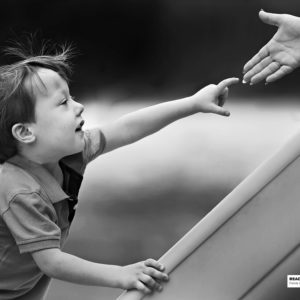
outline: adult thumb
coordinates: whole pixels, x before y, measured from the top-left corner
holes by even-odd
[[[272,25],[279,27],[281,23],[281,16],[280,14],[270,13],[266,12],[262,10],[260,10],[259,15],[260,18],[263,22],[267,24]]]

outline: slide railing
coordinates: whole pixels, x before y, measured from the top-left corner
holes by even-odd
[[[150,295],[145,295],[135,290],[126,291],[116,300],[139,300],[143,299],[168,300],[186,299],[191,300],[208,300],[289,299],[300,299],[300,289],[292,288],[287,288],[287,275],[300,274],[300,131],[297,131],[280,149],[253,172],[166,253],[158,260],[166,266],[166,270],[170,275],[170,281],[164,285],[164,290],[160,293],[156,292]]]

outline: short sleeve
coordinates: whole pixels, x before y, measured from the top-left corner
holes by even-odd
[[[14,196],[10,202],[9,207],[2,216],[4,221],[9,229],[19,248],[20,253],[33,252],[39,250],[50,248],[60,248],[60,243],[61,231],[57,224],[57,216],[54,208],[50,202],[49,204],[37,193],[21,193]]]
[[[104,134],[103,133],[99,128],[95,128],[93,129],[89,129],[84,132],[85,136],[85,148],[83,153],[83,157],[86,164],[93,160],[98,156],[102,154],[105,148],[106,143]]]

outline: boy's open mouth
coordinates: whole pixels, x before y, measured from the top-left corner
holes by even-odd
[[[82,128],[85,122],[83,119],[76,128],[75,132],[83,131],[82,130]]]

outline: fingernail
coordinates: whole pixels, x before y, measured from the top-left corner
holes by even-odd
[[[159,286],[159,289],[158,289],[160,293],[163,289],[163,287],[161,286]]]
[[[264,11],[261,7],[260,11],[263,11],[264,13]]]
[[[250,82],[249,85],[252,86],[253,84],[253,82]]]
[[[247,82],[247,81],[243,79],[242,82],[244,84],[248,83]]]
[[[170,279],[169,278],[168,275],[165,275],[164,277],[164,281],[165,279],[166,281]]]

